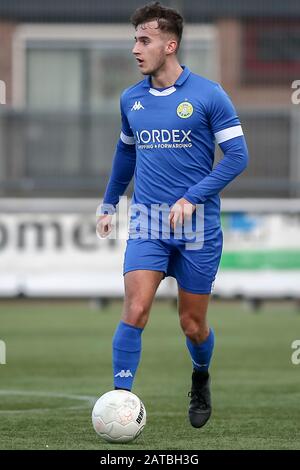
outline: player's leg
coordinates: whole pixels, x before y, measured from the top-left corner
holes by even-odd
[[[128,272],[124,275],[124,281],[125,293],[122,316],[122,321],[133,326],[141,328],[145,328],[149,315],[151,306],[157,289],[164,276],[164,272],[148,270],[136,270]]]
[[[135,374],[139,363],[141,352],[141,338],[143,330],[147,322],[150,310],[155,293],[167,269],[169,257],[169,249],[161,240],[146,238],[128,238],[124,261],[124,269],[125,295],[122,317],[114,335],[113,346],[114,384],[116,388],[123,388],[131,390]]]
[[[124,275],[125,291],[124,305],[121,320],[115,332],[113,339],[113,356],[114,384],[115,388],[131,390],[133,385],[134,378],[139,364],[141,353],[141,338],[143,330],[147,322],[155,293],[164,275],[164,272],[143,270],[129,271]]]
[[[202,427],[208,420],[211,414],[210,379],[208,370],[213,352],[214,342],[214,334],[207,321],[207,311],[210,295],[208,294],[196,294],[185,291],[179,287],[178,301],[179,305],[179,314],[181,327],[186,337],[186,344],[190,354],[193,366],[192,383],[192,388],[190,394],[191,400],[189,410],[189,417],[191,424],[195,427]]]
[[[213,342],[213,331],[209,327],[207,319],[207,312],[210,294],[194,294],[179,288],[178,297],[178,303],[180,323],[182,329],[186,337],[186,343],[191,356],[192,362],[195,369],[201,371],[208,371],[209,366],[212,354]]]
[[[186,337],[186,342],[192,361],[193,366],[191,400],[189,411],[189,416],[191,424],[196,427],[201,427],[207,422],[211,413],[211,405],[209,385],[210,379],[208,370],[214,347],[214,334],[207,321],[207,312],[210,295],[221,257],[222,247],[222,232],[218,230],[205,240],[201,248],[192,249],[182,241],[176,242],[176,253],[170,261],[169,268],[177,280],[179,288],[179,307],[180,323]]]
[[[203,373],[203,376],[207,376],[208,371],[213,352],[214,342],[214,334],[212,328],[209,327],[207,319],[207,311],[210,295],[211,294],[195,294],[187,292],[179,288],[178,300],[179,306],[180,325],[186,337],[186,344],[190,354],[194,370]]]

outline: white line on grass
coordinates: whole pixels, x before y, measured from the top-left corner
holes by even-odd
[[[34,391],[7,390],[0,390],[0,395],[29,396],[34,397],[57,398],[63,398],[68,400],[72,400],[85,401],[86,405],[71,406],[67,406],[51,408],[39,408],[12,410],[0,410],[0,414],[11,414],[29,412],[43,412],[54,411],[58,409],[71,410],[85,409],[87,406],[93,406],[97,399],[98,398],[90,396],[84,395],[78,395],[59,393],[52,392]]]
[[[83,401],[87,403],[85,405],[71,406],[66,406],[50,408],[34,408],[30,409],[8,410],[0,410],[0,414],[31,413],[49,412],[57,410],[74,410],[85,409],[94,405],[97,400],[97,397],[90,396],[86,395],[78,395],[59,393],[54,392],[32,391],[8,390],[0,390],[0,395],[30,396],[34,397],[57,398],[66,398],[64,399]],[[159,416],[166,417],[183,416],[184,413],[179,411],[152,411],[150,416]]]

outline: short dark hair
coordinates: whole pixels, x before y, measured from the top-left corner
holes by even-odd
[[[183,17],[174,9],[167,7],[163,6],[160,2],[152,2],[154,3],[149,3],[142,7],[136,9],[130,19],[132,24],[136,29],[138,25],[151,21],[157,20],[158,24],[158,28],[163,31],[175,34],[177,38],[179,47],[181,41],[183,28]]]

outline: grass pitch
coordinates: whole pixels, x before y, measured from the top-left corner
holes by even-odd
[[[191,364],[179,326],[176,310],[170,304],[158,302],[154,305],[149,323],[143,335],[142,359],[133,390],[144,402],[147,412],[147,424],[143,434],[136,442],[120,445],[108,444],[101,441],[92,428],[90,415],[94,400],[112,388],[111,355],[111,339],[120,314],[121,304],[117,302],[102,310],[91,309],[87,302],[2,302],[0,304],[0,339],[5,341],[7,349],[7,364],[0,367],[0,449],[136,449],[151,450],[252,449],[300,449],[299,429],[300,417],[300,367],[291,363],[291,341],[300,338],[300,316],[293,304],[272,303],[264,307],[259,314],[253,313],[240,303],[212,302],[209,309],[210,321],[215,330],[216,344],[212,368],[213,415],[205,427],[199,430],[190,427],[187,419],[188,393],[190,386]]]

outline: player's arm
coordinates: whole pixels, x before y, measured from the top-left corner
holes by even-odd
[[[229,98],[222,88],[218,86],[211,101],[208,113],[211,128],[220,147],[224,155],[222,159],[210,173],[198,183],[189,188],[183,197],[193,204],[202,203],[207,199],[221,191],[248,166],[248,150],[241,126],[234,107]]]
[[[116,146],[111,173],[104,196],[103,203],[97,208],[97,233],[102,237],[107,236],[111,231],[112,227],[111,223],[113,214],[115,213],[119,199],[124,193],[134,174],[136,162],[136,156],[135,141],[126,116],[123,111],[122,100],[121,98],[121,106],[122,128],[119,140]]]
[[[186,192],[181,199],[178,200],[172,208],[169,219],[173,228],[175,228],[177,222],[182,223],[186,217],[190,218],[196,204],[203,203],[210,197],[217,194],[244,170],[248,163],[248,152],[246,143],[241,126],[234,107],[230,99],[220,86],[216,86],[213,97],[210,99],[207,111],[209,119],[209,124],[224,155],[222,159],[210,173],[198,183],[190,187]]]

